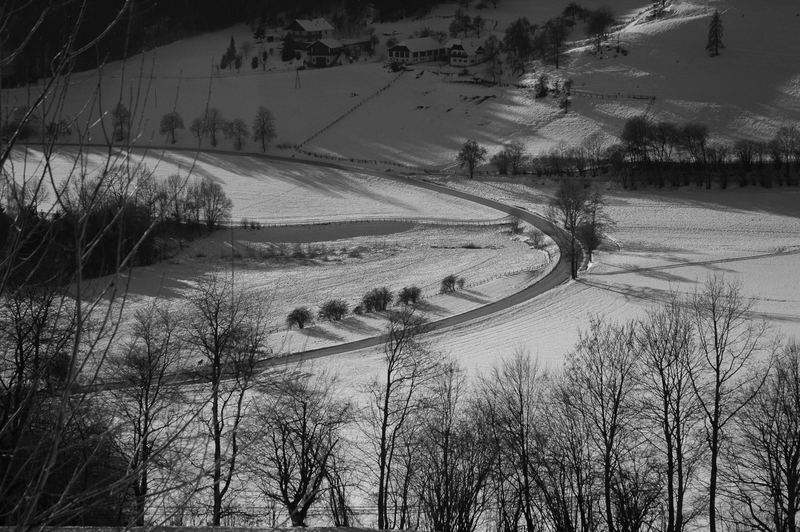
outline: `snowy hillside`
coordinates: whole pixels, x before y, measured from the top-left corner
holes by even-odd
[[[610,141],[618,134],[625,119],[641,113],[678,122],[697,120],[708,123],[712,136],[769,138],[779,126],[800,120],[800,66],[795,57],[800,45],[800,7],[795,0],[719,0],[711,2],[676,0],[670,4],[665,17],[650,21],[644,0],[626,0],[613,5],[622,29],[610,36],[603,56],[594,56],[583,40],[573,41],[567,65],[553,75],[574,80],[575,93],[569,114],[561,112],[552,98],[533,100],[530,90],[511,86],[491,87],[462,83],[457,69],[433,63],[421,64],[401,76],[383,70],[380,55],[390,34],[401,39],[422,28],[447,29],[456,5],[441,5],[427,18],[376,25],[379,55],[367,61],[326,69],[296,71],[270,56],[269,70],[251,69],[247,59],[240,73],[218,70],[215,65],[232,35],[238,44],[252,39],[245,25],[184,40],[104,68],[99,83],[96,71],[74,75],[64,113],[85,123],[93,123],[93,141],[103,139],[101,115],[108,127],[110,110],[120,100],[143,119],[134,125],[139,145],[160,145],[166,141],[158,131],[160,117],[174,108],[181,114],[187,129],[178,132],[178,146],[197,146],[188,125],[208,107],[217,107],[226,119],[242,118],[249,123],[259,105],[267,106],[276,116],[279,146],[301,143],[344,114],[344,118],[305,145],[306,149],[348,157],[395,160],[417,165],[444,167],[452,164],[454,150],[471,136],[493,149],[515,138],[535,154],[562,144],[575,145],[592,132],[602,131]],[[496,9],[470,10],[472,16],[480,14],[499,38],[510,21],[522,15],[539,24],[563,10],[564,0],[503,0]],[[725,48],[719,57],[710,58],[705,51],[708,19],[715,8],[723,14]],[[26,90],[4,92],[4,105],[23,105],[30,96]],[[471,74],[485,75],[486,64],[471,67]],[[627,99],[619,94],[655,97],[651,100]],[[97,86],[97,104],[85,105]],[[593,0],[582,5],[593,8],[603,4]],[[231,148],[231,141],[222,138],[220,147]],[[615,53],[617,40],[627,55]],[[516,81],[531,82],[534,72]],[[252,53],[270,45],[254,45]],[[251,141],[244,150],[258,149]],[[571,38],[582,39],[577,31]]]

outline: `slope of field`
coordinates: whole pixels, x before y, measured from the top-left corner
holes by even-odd
[[[519,349],[529,353],[547,369],[558,370],[592,316],[618,322],[634,319],[673,291],[689,297],[711,276],[718,275],[739,283],[745,296],[754,299],[753,319],[766,319],[776,337],[800,338],[800,287],[796,273],[800,258],[800,191],[729,190],[708,192],[697,190],[631,192],[613,189],[607,191],[608,212],[616,222],[609,245],[595,255],[593,264],[578,282],[564,285],[538,298],[489,317],[431,334],[431,345],[459,362],[471,372],[484,371]],[[554,187],[516,180],[491,181],[451,181],[449,185],[544,213]],[[348,376],[354,390],[358,389],[362,381],[374,375],[380,364],[377,350],[362,350],[315,363]]]
[[[434,224],[393,223],[333,224],[321,226],[308,225],[277,232],[273,229],[220,231],[192,243],[167,263],[134,269],[127,278],[127,315],[155,300],[171,303],[173,309],[180,310],[186,297],[197,283],[214,273],[229,275],[232,268],[237,288],[259,300],[269,315],[270,345],[281,352],[297,351],[330,345],[381,334],[386,319],[383,314],[351,316],[339,324],[321,321],[303,330],[287,330],[283,320],[292,308],[305,305],[314,311],[328,299],[344,299],[352,310],[369,289],[385,286],[395,293],[405,286],[415,285],[421,288],[425,302],[423,307],[432,319],[458,314],[519,291],[547,273],[559,251],[552,242],[539,249],[529,246],[525,235],[511,235],[508,224],[443,226]],[[451,273],[465,279],[465,289],[453,295],[439,295],[440,280]],[[528,236],[535,230],[527,228]]]
[[[15,153],[7,169],[20,183],[24,176],[35,181],[45,176],[44,183],[50,183],[49,172],[53,174],[53,182],[58,190],[73,190],[81,173],[89,179],[106,170],[106,164],[119,167],[126,165],[134,171],[152,172],[158,180],[174,174],[200,179],[207,177],[221,184],[233,203],[232,220],[236,222],[243,218],[269,224],[280,224],[387,219],[436,220],[440,222],[487,221],[498,220],[502,215],[496,211],[470,202],[419,189],[394,180],[331,168],[270,160],[254,156],[236,156],[219,153],[205,153],[170,151],[127,152],[118,151],[109,158],[102,149],[92,149],[79,153],[74,149],[63,147],[47,168],[43,163],[41,153],[33,149]],[[52,190],[45,195],[42,205],[54,202],[57,196]],[[71,176],[67,184],[65,176]]]
[[[162,145],[166,139],[159,132],[160,116],[175,108],[183,117],[186,129],[178,131],[178,146],[197,146],[188,125],[208,107],[217,107],[226,119],[241,118],[249,123],[260,104],[275,113],[279,145],[287,147],[314,137],[304,148],[348,158],[395,160],[421,166],[452,167],[455,152],[466,138],[475,138],[494,151],[510,140],[520,140],[531,153],[579,144],[589,133],[602,132],[610,143],[618,134],[625,119],[643,112],[656,119],[704,121],[716,138],[769,138],[779,126],[800,121],[800,67],[794,57],[800,46],[800,9],[794,0],[772,0],[763,4],[745,0],[673,0],[664,18],[649,20],[646,1],[626,0],[612,5],[622,25],[597,57],[577,30],[565,66],[556,73],[552,68],[531,64],[531,72],[519,79],[506,77],[505,82],[528,84],[541,71],[573,80],[576,91],[569,113],[560,112],[551,97],[533,101],[530,90],[509,85],[485,87],[465,83],[473,74],[486,75],[486,64],[471,67],[469,76],[459,77],[460,69],[432,63],[414,66],[412,71],[399,76],[382,68],[380,54],[389,38],[401,39],[424,27],[445,31],[457,5],[443,4],[426,18],[374,25],[381,44],[373,60],[332,68],[294,71],[292,65],[281,65],[282,70],[251,70],[247,61],[241,72],[219,71],[213,66],[233,35],[238,43],[251,39],[245,26],[187,39],[105,67],[101,73],[75,74],[63,111],[69,117],[91,125],[92,141],[101,141],[110,128],[110,110],[121,100],[140,118],[133,125],[137,145]],[[528,1],[504,0],[494,9],[468,11],[489,20],[487,30],[501,37],[508,22],[522,15],[538,24],[564,10],[565,0]],[[711,59],[705,50],[708,20],[714,9],[720,9],[725,30],[723,54]],[[10,107],[26,103],[34,90],[4,90],[4,104]],[[233,141],[220,137],[220,147],[230,148]],[[591,8],[603,3],[592,0],[581,4]],[[626,54],[617,54],[614,45],[619,41]],[[652,100],[630,99],[630,95],[656,98]],[[244,150],[259,150],[251,140]],[[332,128],[324,128],[341,117]]]

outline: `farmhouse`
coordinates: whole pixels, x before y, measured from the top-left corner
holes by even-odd
[[[485,58],[485,50],[480,41],[472,39],[451,39],[446,46],[448,52],[451,65],[462,67],[474,65],[482,62]]]
[[[334,39],[321,39],[312,43],[308,48],[308,57],[307,61],[310,65],[318,67],[326,67],[341,64],[345,48],[342,43]]]
[[[445,47],[434,39],[429,37],[415,38],[405,40],[388,49],[388,55],[389,61],[407,64],[413,64],[423,62],[442,60],[447,58],[447,51]]]
[[[310,43],[322,39],[326,39],[332,37],[334,29],[332,25],[324,18],[317,18],[312,20],[302,19],[296,19],[289,25],[287,29],[295,41]]]

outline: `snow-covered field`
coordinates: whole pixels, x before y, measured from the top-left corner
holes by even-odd
[[[674,0],[666,18],[648,21],[645,0],[623,0],[612,5],[625,25],[611,40],[622,44],[627,56],[608,49],[598,58],[578,41],[558,76],[573,79],[575,88],[604,98],[575,95],[569,113],[560,112],[552,99],[535,100],[526,88],[458,83],[457,70],[432,64],[420,65],[401,76],[384,71],[379,60],[320,70],[216,72],[210,67],[234,34],[238,42],[248,38],[245,26],[188,39],[106,67],[102,73],[77,74],[64,105],[66,115],[94,124],[91,134],[98,140],[111,108],[121,99],[142,119],[135,125],[137,146],[165,143],[157,128],[160,117],[175,107],[187,125],[208,106],[218,107],[225,117],[250,120],[259,104],[270,108],[276,116],[279,144],[302,142],[351,109],[355,110],[304,147],[347,158],[384,159],[424,166],[452,168],[456,151],[466,138],[475,138],[493,151],[510,140],[520,140],[531,153],[581,143],[591,132],[602,132],[612,142],[627,118],[645,112],[654,119],[707,122],[714,138],[769,138],[780,126],[800,121],[800,66],[794,57],[800,46],[800,8],[795,0]],[[517,349],[526,349],[556,368],[591,315],[602,314],[618,320],[632,318],[671,289],[690,294],[709,274],[722,273],[741,282],[745,294],[757,299],[756,313],[789,335],[800,336],[800,285],[797,274],[800,240],[800,194],[797,190],[657,191],[628,192],[609,189],[609,213],[617,224],[611,235],[615,244],[600,252],[581,282],[562,286],[543,297],[492,316],[433,335],[438,346],[474,369],[484,368]],[[196,174],[218,179],[234,201],[234,216],[275,223],[396,219],[484,222],[499,218],[493,210],[360,173],[303,166],[255,158],[205,154],[196,158],[183,152],[152,153],[146,164],[162,176],[193,167]],[[352,238],[396,242],[383,250],[404,249],[393,257],[387,252],[379,262],[408,274],[408,283],[430,284],[459,260],[468,260],[469,278],[488,279],[488,266],[479,266],[483,250],[432,251],[426,239],[435,229],[419,227],[406,232]],[[510,181],[455,181],[450,185],[542,212],[553,189],[532,180],[533,189]],[[562,11],[565,1],[502,0],[497,7],[480,13],[499,35],[511,19],[526,15],[536,24]],[[308,279],[315,299],[278,293],[285,274],[268,275],[250,266],[239,273],[241,281],[273,292],[272,301],[281,301],[280,314],[299,300],[313,304],[329,296],[320,283],[332,284],[324,275]],[[177,264],[163,265],[138,274],[163,279],[160,290],[186,288],[186,281],[209,270],[197,254],[210,255],[207,248]],[[383,42],[394,31],[400,39],[423,27],[446,29],[456,4],[439,7],[427,18],[375,26]],[[715,9],[722,11],[726,47],[719,57],[709,58],[704,49],[709,15]],[[524,273],[481,284],[476,299],[499,297],[531,280]],[[365,273],[361,267],[370,261],[345,259],[337,267],[336,284],[344,286]],[[438,233],[456,241],[492,239],[492,229],[447,228]],[[519,259],[515,242],[505,241],[496,253],[499,271],[513,272]],[[324,362],[351,374],[350,365],[375,364],[374,354],[355,353]],[[322,327],[324,342],[354,338],[350,333]],[[25,103],[27,91],[3,91],[8,106]],[[357,292],[389,279],[377,270]],[[188,130],[181,130],[177,146],[196,146]],[[318,268],[294,266],[303,282]],[[99,84],[102,98],[96,105],[84,105]],[[296,337],[286,342],[314,346],[317,339]],[[626,98],[630,94],[653,96],[653,101]],[[272,148],[271,153],[289,155],[291,150]],[[464,307],[455,303],[444,305],[450,312]],[[222,138],[220,148],[231,149],[231,141]],[[593,8],[605,2],[592,1],[581,3]],[[347,289],[348,297],[357,297],[355,288]],[[370,333],[381,324],[368,322]]]
[[[491,221],[502,217],[502,213],[470,202],[419,189],[391,179],[331,168],[270,160],[254,156],[239,156],[191,152],[151,150],[147,152],[119,152],[111,158],[111,165],[129,164],[131,168],[153,173],[160,180],[174,174],[200,179],[207,177],[221,184],[233,202],[232,219],[235,223],[244,218],[268,224],[290,224],[316,222],[395,219],[420,220],[435,220],[440,222]],[[107,159],[102,149],[91,149],[78,155],[75,149],[62,148],[59,155],[52,159],[47,169],[42,162],[41,153],[31,148],[22,153],[15,153],[13,159],[14,175],[19,182],[23,175],[35,182],[45,176],[44,183],[50,184],[48,171],[52,171],[56,189],[71,189],[63,183],[68,175],[74,184],[81,172],[90,177],[104,171]],[[47,192],[44,204],[55,202],[55,193]]]
[[[432,345],[460,362],[472,372],[484,371],[517,350],[527,351],[549,369],[557,370],[578,339],[578,333],[594,315],[619,322],[637,317],[672,291],[690,295],[712,275],[722,275],[741,284],[744,295],[755,300],[753,319],[766,319],[777,336],[800,338],[800,191],[740,189],[704,191],[691,188],[677,191],[624,191],[613,188],[607,191],[608,213],[617,223],[610,235],[614,243],[595,255],[594,262],[580,280],[560,287],[539,298],[488,317],[431,334]],[[541,212],[546,211],[546,203],[554,189],[552,185],[535,184],[532,189],[516,180],[483,182],[458,180],[448,183],[458,189],[468,190]],[[363,350],[316,362],[322,367],[330,367],[344,375],[373,374],[380,364],[376,350]],[[353,387],[360,385],[354,377]]]

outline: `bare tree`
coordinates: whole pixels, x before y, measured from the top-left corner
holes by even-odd
[[[234,147],[237,151],[241,150],[244,145],[246,139],[249,135],[249,130],[244,120],[237,118],[227,123],[224,131],[225,137],[233,140]]]
[[[767,356],[772,347],[767,340],[767,324],[753,320],[751,314],[753,302],[744,298],[738,285],[715,276],[707,281],[702,291],[695,293],[691,303],[691,313],[694,324],[698,349],[694,358],[689,360],[689,378],[701,410],[705,440],[709,455],[708,516],[710,531],[715,532],[717,528],[717,499],[720,451],[723,447],[727,426],[735,417],[758,393],[767,375],[752,370],[759,357]]]
[[[579,264],[578,259],[580,246],[579,239],[580,227],[585,223],[587,216],[587,206],[589,199],[589,194],[586,188],[579,182],[572,180],[563,180],[550,203],[550,216],[560,220],[570,239],[570,247],[571,275],[573,279],[577,278]]]
[[[177,468],[179,439],[192,418],[182,407],[185,401],[182,391],[168,380],[179,368],[182,352],[182,344],[179,334],[179,323],[169,309],[159,308],[154,305],[136,312],[131,337],[119,359],[115,359],[110,366],[112,373],[109,377],[118,384],[114,392],[115,406],[121,421],[118,434],[118,445],[128,462],[128,468],[132,477],[132,489],[135,502],[134,521],[137,526],[144,526],[149,500],[153,493],[157,495],[165,492],[169,487],[171,473]]]
[[[267,146],[276,136],[274,115],[267,108],[260,106],[257,111],[255,118],[254,118],[252,130],[253,140],[259,142],[264,152],[266,151]]]
[[[162,117],[159,130],[161,134],[167,135],[170,143],[175,144],[177,140],[176,135],[176,131],[179,129],[184,129],[184,124],[181,115],[176,111],[172,111],[167,113]]]
[[[482,405],[492,427],[498,456],[500,478],[511,481],[511,491],[505,503],[510,505],[514,501],[519,501],[520,515],[528,532],[536,532],[538,524],[534,502],[537,495],[535,467],[540,405],[543,399],[538,368],[526,353],[519,351],[510,359],[504,361],[487,376],[481,380]]]
[[[569,376],[565,375],[551,383],[548,399],[551,406],[549,415],[543,417],[544,438],[540,440],[543,486],[548,494],[544,507],[550,514],[554,527],[560,530],[590,532],[599,529],[602,513],[600,509],[603,499],[603,486],[598,487],[598,480],[604,478],[597,465],[600,461],[592,437],[593,425],[582,413],[581,389],[575,389]]]
[[[252,424],[255,440],[248,452],[248,466],[264,497],[278,502],[286,508],[293,526],[306,526],[307,512],[323,493],[328,469],[340,443],[342,428],[351,421],[352,409],[350,404],[334,397],[336,380],[324,374],[315,376],[303,372],[284,376],[262,388],[263,396],[258,402]]]
[[[613,492],[615,476],[619,473],[618,466],[625,447],[623,443],[633,429],[635,418],[634,396],[638,369],[632,326],[624,325],[612,325],[593,319],[588,332],[582,333],[576,350],[569,355],[565,372],[568,383],[579,391],[575,399],[580,413],[589,428],[589,433],[602,465],[604,508],[604,517],[608,531],[616,531]]]
[[[223,220],[230,217],[232,206],[232,202],[228,197],[221,185],[213,180],[209,177],[205,177],[199,184],[197,191],[198,198],[202,212],[205,218],[205,223],[209,230],[216,229]]]
[[[728,461],[729,469],[725,476],[730,480],[727,492],[732,501],[732,520],[738,525],[750,530],[784,532],[794,532],[798,529],[797,518],[800,507],[800,347],[796,344],[790,344],[776,358],[775,363],[764,384],[748,405],[743,408],[737,417],[737,431]]]
[[[242,424],[246,414],[248,393],[253,386],[257,361],[270,355],[265,342],[266,336],[265,313],[261,304],[236,292],[231,279],[215,275],[198,286],[190,297],[191,310],[187,319],[186,340],[200,356],[197,378],[206,382],[207,406],[200,415],[207,430],[213,449],[213,462],[209,476],[211,481],[212,501],[211,519],[214,526],[219,526],[223,515],[224,504],[239,466],[238,462],[240,451]]]
[[[445,532],[474,532],[489,502],[488,483],[494,461],[492,445],[488,445],[487,427],[480,422],[479,409],[474,402],[471,410],[467,403],[464,373],[453,363],[449,363],[439,377],[432,390],[431,404],[424,428],[420,433],[419,487],[420,499],[430,529]]]
[[[692,514],[686,503],[686,496],[702,453],[700,442],[696,441],[694,435],[700,421],[697,399],[691,387],[690,372],[696,359],[696,347],[693,320],[683,301],[675,295],[662,307],[654,309],[636,326],[636,344],[641,357],[642,371],[640,375],[643,398],[643,417],[651,422],[659,444],[655,446],[662,451],[665,468],[667,518],[665,532],[682,532]]]
[[[404,435],[409,428],[410,419],[426,405],[422,400],[422,392],[431,382],[437,371],[436,357],[421,340],[420,335],[424,330],[424,319],[411,308],[390,314],[382,355],[384,366],[381,375],[376,377],[368,386],[370,405],[367,424],[377,476],[377,497],[378,529],[388,529],[397,526],[389,514],[397,514],[398,507],[390,508],[391,495],[396,485],[405,485],[404,479],[396,479],[395,463]]]
[[[471,139],[466,141],[457,155],[457,161],[461,168],[466,167],[468,171],[470,180],[474,177],[474,169],[486,159],[487,150],[478,144],[476,140]]]
[[[131,126],[131,113],[122,102],[118,102],[111,113],[112,119],[113,137],[115,141],[124,141],[129,138]]]
[[[228,123],[223,117],[221,112],[215,106],[207,109],[203,116],[199,120],[192,123],[192,129],[199,138],[197,131],[208,137],[212,147],[216,147],[218,142],[218,137],[219,133],[224,132]]]
[[[3,388],[0,392],[0,522],[21,530],[68,523],[93,524],[118,524],[127,519],[121,498],[133,479],[113,443],[117,425],[97,389],[109,355],[114,351],[125,289],[117,274],[130,267],[153,225],[147,221],[135,237],[117,230],[133,204],[137,162],[134,157],[120,157],[114,144],[121,142],[130,148],[130,132],[141,118],[139,105],[146,91],[134,85],[128,99],[129,115],[111,116],[111,129],[101,113],[109,104],[101,101],[99,89],[81,95],[82,103],[74,98],[71,70],[130,15],[132,0],[123,0],[97,14],[79,0],[33,4],[25,0],[9,0],[0,9],[0,67],[5,75],[31,58],[32,43],[54,26],[60,28],[50,50],[36,52],[36,60],[47,67],[47,76],[25,88],[27,109],[11,129],[4,131],[0,154],[0,186],[13,196],[2,205],[6,222],[15,229],[5,240],[0,261],[0,302],[10,313],[2,332],[24,341],[0,346]],[[55,158],[63,155],[55,144],[64,130],[66,101],[76,102],[85,112],[68,122],[75,147],[74,166],[57,164]],[[40,142],[21,149],[17,141],[43,123],[57,125]],[[90,182],[98,192],[76,210],[68,201],[68,196]],[[100,248],[104,246],[105,276],[87,284]],[[87,179],[87,168],[81,164],[91,153],[100,169]],[[125,191],[131,201],[111,202],[103,191]],[[45,205],[29,201],[47,190],[52,201]],[[123,70],[119,86],[130,87]],[[91,131],[93,144],[104,143],[102,147],[88,148]],[[122,102],[121,90],[111,101]],[[85,24],[90,15],[97,24]]]

